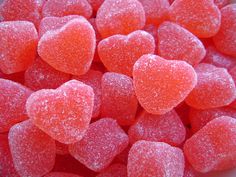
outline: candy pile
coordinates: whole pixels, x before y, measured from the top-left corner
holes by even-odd
[[[199,177],[211,173],[236,168],[236,4],[229,0],[0,0],[0,177]]]

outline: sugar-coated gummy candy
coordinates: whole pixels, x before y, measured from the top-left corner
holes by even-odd
[[[222,16],[220,29],[219,31],[213,38],[214,43],[217,49],[223,53],[236,57],[236,32],[235,34],[236,28],[236,17],[235,19],[236,13],[236,4],[231,4],[222,8],[221,11]]]
[[[192,65],[196,65],[197,64],[205,57],[206,53],[205,49],[202,43],[197,37],[187,30],[180,26],[174,23],[170,22],[163,22],[158,29],[158,54],[162,57],[166,59],[177,60],[182,60],[187,62]]]
[[[42,11],[42,13],[43,17],[54,16],[63,17],[61,16],[72,15],[80,15],[85,17],[86,18],[90,18],[92,14],[92,8],[90,4],[89,4],[87,0],[47,0],[44,5]]]
[[[29,21],[33,23],[34,23],[37,27],[41,19],[41,11],[43,4],[44,0],[3,0],[2,4],[0,1],[0,17],[2,17],[4,21],[22,20]]]
[[[138,30],[143,28],[145,24],[145,12],[141,3],[137,0],[106,0],[101,6],[97,12],[96,21],[97,27],[99,32],[103,38],[116,34],[128,34],[133,31]]]
[[[214,119],[221,116],[229,116],[235,118],[236,118],[236,110],[232,108],[228,107],[219,107],[221,108],[216,108],[210,109],[200,110],[192,108],[190,110],[189,114],[189,118],[191,125],[191,130],[194,132],[196,132],[202,128],[209,122]]]
[[[63,72],[75,75],[80,75],[84,74],[89,70],[94,54],[96,41],[95,40],[95,33],[90,23],[84,18],[80,17],[72,20],[67,23],[60,28],[55,30],[51,30],[45,33],[41,38],[38,45],[38,53],[40,57],[50,65],[56,69]]]
[[[45,177],[81,177],[81,176],[74,174],[70,173],[58,172],[50,172],[50,173],[44,176]]]
[[[13,162],[12,157],[9,146],[8,139],[8,135],[6,134],[0,134],[0,175],[3,177],[20,177],[18,173],[16,171]]]
[[[25,85],[29,88],[33,90],[48,89],[55,89],[64,83],[70,80],[71,76],[68,74],[56,70],[45,62],[40,58],[39,57],[35,59],[35,60],[31,66],[29,66],[25,72]]]
[[[9,144],[13,160],[16,170],[20,176],[42,176],[46,174],[51,171],[54,165],[55,161],[55,141],[50,137],[35,126],[33,124],[30,119],[12,126],[9,132],[8,138],[9,140]]]
[[[136,110],[137,112],[138,102],[135,93],[132,78],[129,77],[125,75],[111,72],[108,72],[103,75],[102,80],[102,95],[101,112],[101,116],[104,117],[109,117],[117,120],[118,124],[123,125],[130,125],[134,122],[135,118]]]
[[[40,37],[48,31],[51,30],[55,30],[60,28],[66,24],[68,22],[74,19],[79,18],[81,17],[78,15],[67,15],[69,16],[57,17],[52,16],[48,17],[44,17],[41,21],[39,27],[39,35]]]
[[[98,117],[100,114],[101,101],[102,93],[101,85],[103,73],[99,71],[93,70],[89,70],[86,74],[79,76],[75,76],[72,78],[80,81],[92,87],[94,92],[94,101],[93,112],[93,116],[91,117]]]
[[[155,49],[155,41],[152,35],[146,32],[141,30],[137,30],[127,35],[128,36],[117,34],[119,35],[114,35],[110,37],[106,38],[99,42],[98,47],[98,53],[100,58],[102,62],[109,71],[125,74],[129,76],[132,76],[132,72],[134,63],[143,55],[146,54],[150,54],[154,53]]]
[[[107,167],[108,167],[117,154],[121,153],[128,145],[128,141],[129,141],[128,137],[114,119],[108,118],[103,118],[91,124],[90,125],[83,139],[76,143],[69,145],[69,150],[72,156],[83,164],[90,169],[94,171],[101,171]]]
[[[138,118],[136,122],[129,129],[129,139],[132,144],[139,140],[143,140],[159,142],[164,142],[174,146],[179,145],[185,140],[185,137],[186,131],[184,126],[176,112],[173,110],[163,115],[156,115],[150,114],[144,111]]]
[[[189,162],[193,167],[196,170],[203,173],[228,169],[232,168],[236,166],[236,119],[230,118],[232,117],[223,116],[215,119],[211,121],[205,126],[191,137],[191,138],[187,140],[184,146],[184,153]]]
[[[0,22],[0,68],[2,72],[6,74],[10,74],[26,70],[28,66],[32,63],[35,58],[36,54],[37,43],[38,39],[38,35],[34,25],[30,22],[24,21],[8,21],[4,22]]]
[[[202,62],[205,63],[211,64],[217,66],[217,67],[221,67],[225,68],[229,70],[233,68],[235,65],[236,67],[236,62],[235,58],[232,57],[224,54],[220,52],[213,46],[208,46],[206,49],[206,55]]]
[[[214,4],[213,0],[175,0],[172,4],[169,9],[169,16],[170,20],[179,24],[185,28],[187,29],[198,37],[203,38],[208,38],[214,36],[218,31],[220,27],[221,21],[221,15],[220,11],[216,5]]]
[[[51,89],[44,89],[33,93],[28,99],[26,105],[27,113],[35,125],[52,137],[56,140],[62,143],[67,144],[73,143],[80,140],[84,135],[89,125],[92,115],[93,106],[94,102],[94,96],[93,89],[89,86],[79,81],[72,80],[65,83],[55,90]]]
[[[27,98],[29,97],[32,92],[31,90],[20,84],[9,80],[4,79],[0,79],[0,132],[7,132],[10,128],[12,126],[16,123],[20,122],[27,119],[28,118],[25,110],[25,106]]]
[[[111,165],[107,168],[98,174],[96,177],[127,177],[127,169],[126,165],[122,164],[113,164]]]
[[[192,107],[199,109],[206,109],[220,107],[228,105],[236,98],[236,91],[235,84],[232,78],[226,69],[216,67],[210,64],[209,64],[202,63],[195,67],[195,72],[196,70],[198,80],[196,86],[191,92],[186,99],[186,103]]]
[[[178,148],[174,147],[162,142],[154,142],[141,140],[141,141],[136,142],[131,148],[128,158],[128,163],[127,167],[128,177],[141,177],[145,176],[150,177],[181,177],[183,176],[184,168],[184,158],[182,150]]]
[[[229,72],[233,79],[235,84],[236,84],[236,64]],[[236,108],[236,99],[228,106],[235,108]]]
[[[63,155],[69,154],[68,145],[63,143],[58,142],[60,141],[55,141],[56,149],[56,154]]]
[[[87,0],[90,4],[95,12],[96,11],[100,8],[100,7],[104,1],[105,0]]]
[[[195,72],[192,66],[183,61],[171,60],[166,60],[156,55],[147,54],[149,55],[144,55],[135,63],[133,71],[133,75],[135,91],[138,100],[142,107],[148,112],[154,114],[164,114],[171,110],[184,100],[197,83],[197,77]]]
[[[157,26],[167,19],[168,19],[168,9],[170,5],[168,0],[139,0],[142,4],[145,12],[146,20],[146,24],[153,24]]]

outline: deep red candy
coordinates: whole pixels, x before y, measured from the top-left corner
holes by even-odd
[[[104,1],[105,0],[88,0],[88,1],[93,8],[94,11],[97,11],[100,7]]]
[[[98,11],[97,13],[96,20],[97,27],[99,32],[103,38],[108,37],[115,34],[128,34],[133,31],[138,30],[143,28],[145,24],[145,12],[141,3],[137,0],[106,0],[101,6]]]
[[[8,135],[6,134],[0,134],[0,175],[3,177],[20,177],[16,171],[13,162],[12,157],[9,146],[8,141]]]
[[[148,24],[150,25],[145,25],[143,29],[145,31],[152,35],[155,41],[155,52],[153,53],[157,53],[158,39],[158,27],[152,24]]]
[[[32,92],[31,90],[18,83],[9,80],[1,79],[0,80],[0,132],[7,132],[10,128],[12,126],[17,123],[27,119],[28,118],[26,113],[25,106],[27,98],[29,97]]]
[[[121,153],[128,145],[128,137],[118,124],[117,124],[115,120],[108,118],[103,118],[91,124],[90,125],[88,130],[82,140],[74,144],[69,145],[69,150],[72,156],[90,169],[94,171],[101,171],[107,167],[108,167],[117,154]]]
[[[113,164],[107,168],[97,175],[96,177],[127,177],[127,169],[126,165],[120,164]]]
[[[70,75],[56,70],[52,67],[46,63],[40,58],[37,58],[34,62],[25,72],[25,85],[31,89],[33,90],[48,89],[55,89],[64,83],[68,81],[71,77]]]
[[[98,53],[100,58],[102,62],[109,71],[125,74],[129,76],[133,76],[132,75],[133,66],[138,59],[139,58],[143,55],[146,54],[150,54],[154,53],[155,49],[155,41],[151,34],[141,30],[138,30],[133,32],[128,35],[127,36],[118,34],[119,35],[114,35],[103,40],[99,42],[98,47]]]
[[[146,20],[146,24],[153,24],[157,26],[167,19],[168,19],[168,9],[170,5],[168,0],[139,0],[142,4],[145,12]]]
[[[174,147],[171,146],[165,143],[159,142],[142,141],[144,140],[135,143],[132,147],[129,153],[127,169],[128,173],[128,177],[141,177],[145,176],[158,177],[166,177],[167,175],[173,177],[181,177],[183,176],[184,168],[184,158],[182,150],[178,148]]]
[[[42,176],[46,174],[51,171],[54,165],[55,161],[55,141],[35,126],[32,124],[31,120],[26,120],[26,121],[16,124],[10,129],[8,139],[9,137],[9,144],[14,164],[15,167],[20,176]]]
[[[50,173],[44,176],[45,177],[81,177],[81,176],[74,174],[70,173],[58,172],[50,172]]]
[[[24,84],[24,72],[19,72],[11,74],[4,74],[0,69],[0,78],[9,80],[20,83],[20,84]]]
[[[69,154],[68,145],[66,144],[60,143],[59,141],[55,141],[56,147],[56,154],[63,155]]]
[[[214,4],[213,0],[175,0],[172,4],[169,9],[169,14],[170,20],[177,23],[185,28],[194,34],[198,37],[203,38],[208,38],[214,36],[218,31],[220,27],[221,23],[221,15],[220,11],[216,5]]]
[[[89,70],[86,74],[79,76],[75,76],[72,78],[80,81],[92,87],[94,92],[94,102],[93,113],[93,117],[98,117],[100,114],[101,100],[102,94],[102,90],[101,86],[102,78],[103,75],[102,72],[94,70]]]
[[[33,93],[28,99],[26,105],[27,113],[34,123],[37,126],[56,140],[62,143],[67,144],[73,143],[81,140],[85,133],[88,128],[92,115],[93,106],[94,102],[94,95],[93,90],[90,86],[86,85],[81,82],[74,80],[72,80],[65,83],[61,86],[55,90],[51,89],[44,89]]]
[[[144,109],[148,112],[154,114],[164,114],[171,110],[184,100],[197,83],[197,78],[196,74],[194,70],[190,65],[183,61],[171,60],[166,60],[158,56],[147,54],[149,55],[144,55],[135,63],[133,71],[134,85],[136,94],[139,102]]]
[[[205,49],[201,41],[194,35],[185,29],[178,25],[174,23],[170,22],[163,22],[158,29],[158,54],[162,57],[166,59],[175,60],[182,60],[187,62],[192,65],[196,65],[197,64],[205,57],[206,53]]]
[[[68,22],[63,26],[55,30],[51,30],[44,34],[41,38],[38,45],[38,53],[41,58],[50,65],[56,69],[63,72],[70,74],[77,75],[81,75],[86,73],[89,69],[92,62],[95,50],[95,44],[96,42],[95,33],[90,23],[83,17],[79,17]]]
[[[230,0],[214,0],[214,2],[218,7],[219,9],[229,4],[230,2]]]
[[[130,143],[134,143],[139,140],[143,140],[159,142],[163,142],[176,146],[181,144],[185,139],[186,131],[184,126],[176,112],[173,110],[163,115],[156,115],[148,114],[148,113],[144,111],[138,118],[134,125],[131,126],[129,130],[129,135]]]
[[[54,16],[63,17],[61,16],[72,15],[80,15],[85,17],[86,18],[90,18],[92,14],[92,8],[90,4],[89,4],[87,0],[47,0],[43,7],[42,12],[43,17]]]
[[[228,107],[222,107],[220,108],[215,108],[211,109],[199,110],[191,108],[189,114],[189,119],[191,124],[191,128],[193,132],[196,132],[202,128],[209,122],[214,119],[221,116],[229,116],[235,118],[236,118],[236,110],[232,108]]]
[[[137,112],[138,103],[134,90],[133,82],[132,78],[129,77],[125,75],[111,72],[108,72],[103,75],[102,80],[102,95],[101,112],[101,116],[104,117],[110,117],[117,120],[118,124],[123,125],[130,125],[134,122],[135,118],[136,110]]]
[[[9,21],[7,22],[1,22],[0,25],[0,68],[2,72],[6,74],[10,74],[26,70],[33,61],[35,59],[38,36],[37,32],[34,26],[31,22],[23,21]]]
[[[220,107],[228,105],[236,98],[236,91],[235,84],[232,78],[225,68],[220,68],[214,66],[214,65],[202,63],[195,67],[195,72],[196,70],[198,80],[196,86],[191,92],[185,100],[188,105],[197,109],[206,109]]]
[[[235,34],[236,28],[236,17],[235,19],[236,13],[236,4],[230,4],[221,9],[221,14],[222,16],[220,29],[219,31],[213,38],[214,43],[217,49],[223,53],[231,56],[236,57],[236,32]]]
[[[3,0],[2,5],[0,1],[0,19],[2,15],[2,17],[4,21],[8,21],[23,20],[30,21],[36,25],[36,27],[37,27],[41,19],[41,11],[43,4],[44,0]]]
[[[184,146],[184,153],[187,158],[189,162],[194,168],[196,170],[203,173],[214,171],[224,170],[232,168],[236,166],[236,119],[229,117],[224,116],[215,119],[211,121],[205,126],[191,137],[191,138],[187,140]]]

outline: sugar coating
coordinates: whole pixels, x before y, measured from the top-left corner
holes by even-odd
[[[127,177],[127,169],[126,165],[122,164],[113,164],[107,168],[97,175],[96,177]]]
[[[170,5],[168,0],[139,0],[142,4],[145,12],[146,20],[146,24],[153,24],[157,26],[167,19],[168,19],[168,9]]]
[[[202,63],[195,67],[195,70],[197,74],[198,79],[196,87],[193,89],[186,99],[186,103],[192,107],[199,109],[206,109],[219,107],[229,105],[236,97],[236,91],[235,84],[232,78],[226,69],[216,67],[210,64],[209,64]]]
[[[32,124],[31,120],[26,120],[26,121],[16,124],[12,126],[9,132],[8,138],[9,140],[9,144],[13,160],[16,170],[20,176],[42,176],[46,174],[51,171],[54,165],[55,161],[55,141],[35,126]]]
[[[172,4],[169,9],[169,14],[170,20],[179,24],[194,34],[198,37],[203,38],[208,38],[214,36],[218,31],[220,27],[221,21],[221,15],[220,11],[216,5],[214,4],[213,0],[175,0]]]
[[[44,17],[40,22],[39,29],[39,35],[40,37],[48,31],[51,30],[55,30],[62,27],[63,26],[68,22],[74,19],[79,18],[81,17],[78,15],[67,15],[69,16],[57,17],[52,16],[48,17]]]
[[[30,22],[24,21],[7,21],[5,22],[1,22],[0,25],[0,68],[2,72],[6,74],[10,74],[26,70],[28,66],[32,63],[36,55],[36,50],[38,38],[38,35],[34,25]]]
[[[72,78],[80,81],[92,87],[94,92],[94,102],[93,113],[92,117],[94,118],[99,116],[100,114],[101,100],[102,94],[102,90],[101,85],[103,73],[99,71],[93,70],[89,70],[86,74],[79,76],[75,76]]]
[[[173,110],[163,115],[156,115],[150,114],[144,111],[138,118],[136,122],[129,129],[129,133],[128,131],[130,143],[132,144],[139,140],[143,140],[159,142],[164,142],[174,146],[177,146],[181,144],[185,139],[186,131],[184,126],[176,112]]]
[[[9,146],[8,141],[8,135],[6,134],[0,134],[0,172],[1,176],[6,177],[20,177],[18,173],[16,171],[13,162],[12,157]]]
[[[95,33],[92,27],[88,21],[85,18],[82,17],[71,20],[59,29],[47,31],[41,38],[38,45],[38,53],[41,58],[50,65],[56,69],[63,72],[70,74],[77,75],[81,75],[86,73],[89,69],[94,55],[96,42]]]
[[[181,177],[183,176],[184,168],[184,158],[182,150],[178,148],[174,147],[171,146],[165,143],[160,142],[156,142],[146,141],[142,140],[135,143],[132,147],[129,153],[127,169],[128,173],[128,177],[132,177],[136,176],[139,177],[143,176],[148,177]]]
[[[225,54],[232,55],[230,56],[236,57],[236,32],[235,34],[236,28],[236,17],[235,19],[236,13],[236,4],[230,4],[221,9],[221,14],[222,16],[220,29],[218,33],[213,37],[213,40],[215,45],[218,50]]]
[[[56,140],[62,143],[67,144],[73,143],[81,140],[87,130],[92,116],[92,112],[94,103],[94,95],[93,90],[90,86],[86,85],[81,82],[74,80],[72,80],[65,83],[61,86],[55,90],[51,89],[43,89],[33,93],[28,99],[26,105],[27,113],[35,125],[52,137]]]
[[[30,67],[27,68],[24,75],[25,81],[25,85],[31,89],[33,90],[48,89],[55,89],[64,83],[70,80],[71,76],[68,74],[56,70],[45,62],[40,58],[38,57],[33,63]]]
[[[75,174],[70,173],[58,172],[50,172],[50,173],[44,176],[45,177],[83,177]]]
[[[221,107],[219,108],[215,108],[202,110],[198,110],[193,108],[190,109],[189,116],[190,121],[191,125],[191,130],[194,132],[196,132],[202,128],[209,122],[214,119],[218,117],[225,116],[229,116],[235,118],[236,118],[236,110],[232,108],[228,107]]]
[[[204,173],[212,171],[216,171],[229,169],[235,167],[236,165],[236,120],[230,117],[224,116],[215,119],[211,121],[205,126],[191,137],[191,138],[187,140],[184,146],[184,153],[186,157],[195,170]]]
[[[172,109],[185,99],[190,92],[195,86],[197,82],[197,77],[195,72],[192,66],[183,61],[171,60],[166,60],[156,55],[144,55],[135,63],[133,71],[133,75],[135,91],[138,100],[142,107],[148,112],[154,114],[164,114]]]
[[[56,154],[62,155],[66,155],[69,154],[68,145],[66,144],[60,143],[59,141],[55,141],[56,149]]]
[[[97,11],[103,3],[105,1],[103,0],[87,0],[90,4],[95,12],[96,11]]]
[[[187,62],[192,65],[196,65],[197,64],[205,57],[206,53],[205,49],[201,41],[194,35],[187,30],[176,24],[171,22],[163,22],[158,29],[158,54],[162,57],[166,59],[175,60],[182,60]]]
[[[229,4],[230,2],[230,0],[214,0],[214,2],[218,7],[220,9],[225,6]]]
[[[229,72],[229,73],[232,77],[234,81],[235,84],[236,82],[236,64],[235,67],[232,68]],[[236,98],[229,106],[233,108],[236,108]]]
[[[136,110],[137,112],[138,102],[135,93],[132,78],[129,77],[125,75],[111,72],[108,72],[103,75],[102,80],[102,95],[101,112],[101,116],[104,117],[110,117],[117,120],[118,124],[121,125],[130,125],[134,122],[135,118]]]
[[[79,15],[83,16],[88,19],[89,18],[91,17],[92,13],[92,8],[90,4],[89,4],[87,0],[47,0],[44,5],[42,11],[42,13],[43,17],[54,16],[62,17],[68,15]]]
[[[126,36],[124,35],[114,35],[110,37],[106,38],[99,42],[98,47],[98,53],[100,58],[102,62],[109,71],[124,74],[129,76],[133,76],[132,75],[133,66],[138,59],[139,58],[143,55],[146,54],[153,54],[155,50],[155,41],[152,35],[146,32],[141,30],[138,30],[133,32]]]
[[[143,28],[145,24],[145,12],[141,3],[137,0],[106,0],[101,6],[97,12],[96,21],[97,27],[99,32],[103,38],[109,37],[109,36],[117,34],[128,34],[133,31],[138,30]]]
[[[29,97],[32,92],[31,90],[20,84],[9,80],[4,79],[0,79],[0,132],[7,132],[10,128],[12,126],[16,123],[20,122],[27,119],[28,118],[25,110],[25,106],[27,98]]]
[[[2,4],[0,1],[0,17],[4,18],[3,19],[3,21],[8,21],[23,20],[33,22],[37,27],[41,19],[41,11],[43,4],[44,0],[3,0]]]
[[[236,66],[236,62],[235,58],[232,57],[224,54],[220,52],[213,46],[210,46],[206,48],[206,55],[202,62],[205,63],[211,64],[216,66],[217,67],[222,67],[230,70],[231,69],[235,66]]]
[[[103,118],[91,124],[90,124],[89,128],[86,133],[82,140],[76,143],[69,145],[69,150],[72,156],[87,167],[92,170],[97,172],[102,170],[108,167],[117,154],[121,153],[128,145],[128,137],[114,119],[108,118]]]

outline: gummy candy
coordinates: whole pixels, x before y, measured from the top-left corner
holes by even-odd
[[[194,168],[196,170],[203,173],[220,170],[228,169],[236,166],[236,133],[235,135],[236,129],[236,120],[230,117],[224,116],[223,117],[219,117],[211,121],[189,139],[186,142],[184,146],[184,153],[190,163]]]
[[[156,176],[160,177],[169,176],[181,177],[183,176],[184,168],[184,157],[181,149],[174,147],[162,142],[155,142],[140,140],[142,141],[137,141],[131,148],[130,152],[129,153],[127,169],[128,173],[128,177],[132,177],[137,176],[137,177],[146,176]]]
[[[81,82],[74,80],[72,80],[65,83],[61,86],[55,90],[51,89],[44,89],[33,93],[28,99],[26,105],[27,112],[28,116],[32,119],[33,123],[56,140],[62,143],[67,144],[73,143],[81,140],[85,133],[88,128],[90,120],[91,120],[94,101],[94,95],[93,90],[90,86],[86,85]]]
[[[143,28],[145,24],[145,12],[141,3],[137,0],[106,0],[97,11],[96,22],[98,30],[102,37],[105,38],[115,34],[128,34],[133,31],[138,30]]]
[[[133,65],[142,55],[154,53],[155,47],[155,41],[153,37],[148,33],[144,31],[140,30],[133,32],[126,36],[124,35],[114,35],[103,40],[99,42],[98,47],[98,53],[101,60],[105,66],[109,71],[115,72],[128,75],[128,76],[132,76]]]
[[[88,0],[88,1],[93,8],[94,11],[97,11],[104,1],[105,0]]]
[[[180,26],[174,23],[170,22],[165,22],[160,25],[160,26],[158,30],[158,54],[162,57],[166,59],[177,60],[182,60],[187,62],[192,65],[195,65],[199,63],[205,56],[206,52],[204,47],[200,40],[198,38],[188,31]]]
[[[97,177],[127,177],[127,169],[126,165],[120,164],[114,164],[110,166],[96,176]]]
[[[38,53],[41,58],[50,65],[56,69],[63,72],[75,75],[80,75],[84,74],[88,71],[92,61],[95,49],[95,33],[92,27],[88,21],[82,17],[71,20],[59,29],[49,31],[44,34],[41,38],[38,45]]]
[[[102,95],[101,112],[101,116],[104,117],[109,117],[113,118],[117,120],[118,124],[123,125],[129,125],[133,123],[135,118],[135,116],[137,109],[138,103],[134,90],[133,84],[133,80],[129,77],[125,75],[116,73],[108,72],[103,75],[102,80]]]
[[[36,49],[38,38],[37,32],[34,26],[31,22],[23,21],[10,21],[6,22],[1,22],[0,25],[0,68],[2,72],[6,74],[10,74],[26,70],[28,66],[32,63],[35,58],[36,53]]]
[[[135,91],[139,102],[144,109],[148,112],[154,114],[164,114],[169,111],[175,107],[184,100],[197,83],[197,78],[196,74],[194,70],[190,65],[183,61],[171,60],[166,60],[158,56],[147,54],[149,55],[144,55],[135,63],[133,71],[134,83]]]
[[[91,17],[92,13],[92,8],[90,4],[89,4],[87,0],[47,0],[44,5],[42,11],[42,13],[43,17],[54,16],[63,17],[61,16],[72,15],[80,15],[86,17],[84,18],[88,18]]]
[[[9,132],[8,139],[9,137],[9,144],[14,164],[16,170],[20,176],[42,176],[46,174],[51,171],[54,165],[55,161],[55,141],[35,126],[32,124],[31,120],[26,120],[26,121],[16,124],[12,126]]]
[[[125,133],[119,126],[115,120],[110,118],[103,118],[91,124],[90,124],[89,128],[86,133],[82,140],[76,143],[69,145],[69,150],[72,156],[76,158],[79,161],[90,169],[94,171],[101,171],[107,167],[108,167],[116,155],[120,153],[127,147],[128,143],[128,137]]]
[[[32,92],[31,90],[18,83],[9,80],[1,79],[0,80],[0,132],[7,132],[10,128],[12,126],[17,123],[27,119],[28,118],[25,110],[25,106],[27,98],[29,97]]]
[[[68,145],[66,144],[60,143],[59,141],[55,141],[56,149],[56,154],[63,155],[69,154]]]
[[[169,9],[169,16],[170,20],[182,26],[194,34],[198,37],[203,38],[208,38],[214,36],[218,31],[220,27],[221,23],[221,15],[220,11],[216,5],[214,4],[213,0],[175,0],[172,4]]]
[[[135,123],[135,124],[130,127],[129,132],[129,139],[132,144],[139,140],[143,140],[159,142],[163,142],[167,143],[171,145],[180,145],[185,139],[185,137],[186,131],[184,126],[176,112],[173,110],[163,115],[156,115],[148,114],[147,112],[143,112],[139,117]]]
[[[202,63],[195,67],[195,70],[197,74],[198,79],[196,87],[193,89],[186,99],[186,103],[192,107],[199,109],[206,109],[219,107],[228,105],[235,99],[236,95],[236,90],[234,82],[232,78],[226,69],[216,67],[210,64],[208,64]]]

